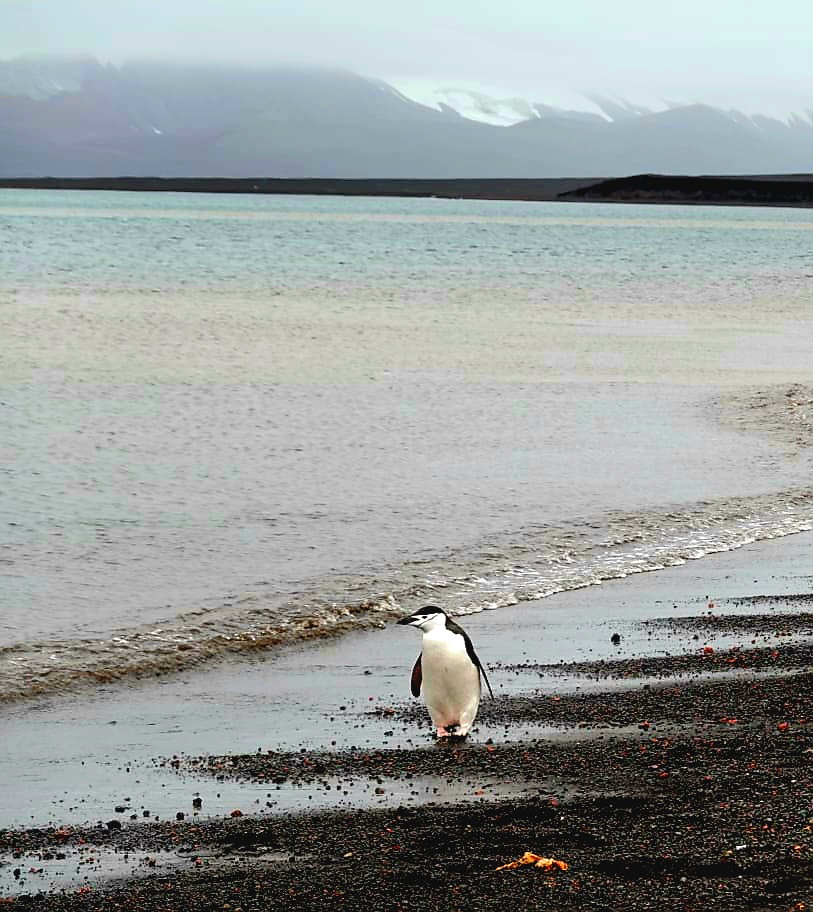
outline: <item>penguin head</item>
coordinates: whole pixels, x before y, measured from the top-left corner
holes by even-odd
[[[396,624],[416,627],[424,632],[435,629],[439,627],[445,627],[447,616],[443,610],[437,606],[433,605],[428,605],[419,609],[414,613],[399,620]]]

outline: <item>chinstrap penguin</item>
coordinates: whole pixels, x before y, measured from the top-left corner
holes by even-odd
[[[466,737],[477,714],[481,693],[481,674],[493,699],[493,693],[484,669],[466,632],[437,606],[427,605],[396,623],[418,628],[422,633],[422,650],[413,668],[411,678],[411,693],[416,697],[422,694],[439,737]]]

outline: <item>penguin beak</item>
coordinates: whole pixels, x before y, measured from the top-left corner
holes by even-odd
[[[420,622],[421,619],[414,616],[407,616],[400,619],[395,623],[398,625],[413,625]]]

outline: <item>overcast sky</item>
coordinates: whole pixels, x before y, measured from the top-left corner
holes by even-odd
[[[702,101],[752,112],[779,113],[813,108],[813,2],[809,0],[615,0],[493,0],[489,4],[471,0],[137,0],[0,0],[0,58],[27,53],[91,53],[107,63],[146,58],[255,63],[297,62],[338,65],[391,81],[400,87],[461,86],[584,108],[583,93],[602,92],[645,103]]]

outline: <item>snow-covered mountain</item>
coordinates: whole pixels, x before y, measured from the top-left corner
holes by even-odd
[[[585,101],[584,110],[467,89],[443,89],[413,98],[405,88],[345,71],[283,67],[260,69],[133,63],[118,67],[103,65],[91,58],[29,58],[0,62],[0,176],[140,176],[421,177],[593,177],[645,172],[728,173],[808,172],[813,169],[813,126],[809,113],[783,120],[747,115],[703,105],[669,106],[657,110],[595,95]]]
[[[595,110],[578,110],[566,108],[516,95],[507,96],[477,89],[460,87],[436,87],[412,82],[403,84],[395,83],[404,96],[433,109],[455,113],[467,119],[499,126],[510,126],[523,121],[541,117],[552,116],[584,120],[607,119],[595,105],[586,102],[585,107]]]
[[[524,121],[545,118],[568,119],[590,122],[613,122],[628,121],[676,109],[707,107],[717,110],[736,121],[767,128],[802,126],[809,127],[813,122],[813,108],[799,113],[789,112],[783,116],[770,116],[763,114],[752,114],[706,105],[665,101],[657,105],[643,105],[629,100],[596,93],[588,93],[578,100],[582,105],[578,108],[560,106],[549,102],[535,101],[528,97],[503,94],[462,87],[436,87],[423,84],[407,83],[398,85],[399,91],[405,96],[430,108],[452,112],[471,120],[502,126],[511,126]]]

